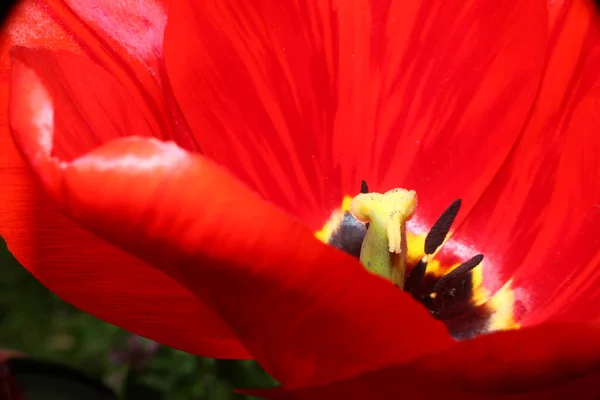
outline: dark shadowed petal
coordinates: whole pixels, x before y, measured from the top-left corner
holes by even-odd
[[[224,323],[178,283],[139,260],[110,245],[79,227],[60,212],[38,188],[9,137],[9,132],[5,128],[2,135],[3,190],[0,232],[17,259],[41,282],[64,299],[106,321],[116,324],[139,334],[192,353],[215,357],[232,358],[248,358],[248,354]],[[153,122],[145,120],[128,94],[109,74],[83,57],[66,52],[18,48],[13,51],[14,77],[17,81],[11,88],[15,96],[31,94],[40,78],[44,81],[57,104],[57,109],[47,108],[42,111],[44,118],[50,118],[56,130],[56,141],[52,142],[54,154],[70,159],[104,141],[132,133],[149,135],[158,133]],[[98,190],[106,190],[111,186],[109,181]],[[37,81],[27,82],[28,76],[36,77]],[[33,75],[29,68],[41,75]]]
[[[223,165],[265,197],[303,219],[313,229],[320,228],[333,208],[338,206],[344,194],[356,194],[363,178],[378,192],[400,186],[417,190],[421,204],[417,217],[431,223],[451,201],[461,196],[469,209],[498,170],[521,131],[538,87],[545,55],[547,17],[543,1],[433,1],[401,0],[377,1],[336,1],[314,0],[295,2],[250,0],[203,1],[179,0],[172,2],[165,37],[166,66],[177,100],[204,154]]]
[[[600,316],[600,159],[600,136],[597,131],[600,120],[600,20],[593,1],[578,0],[559,4],[561,9],[553,9],[553,26],[548,65],[537,103],[520,139],[501,171],[457,232],[458,239],[477,244],[477,251],[486,254],[483,284],[492,294],[512,278],[505,288],[510,288],[514,294],[515,320],[524,325],[533,325],[546,320],[565,321],[597,320]]]
[[[568,398],[585,399],[596,399],[600,394],[600,387],[596,384],[600,374],[600,327],[593,325],[555,326],[549,325],[519,331],[503,332],[460,343],[451,349],[432,356],[426,356],[414,363],[385,369],[326,386],[294,390],[279,388],[272,390],[251,390],[246,392],[267,398],[280,399],[365,399],[382,400],[394,398],[447,399],[564,399]]]
[[[109,142],[69,162],[51,156],[51,148],[61,132],[55,132],[51,116],[54,110],[48,91],[32,70],[17,62],[13,71],[15,94],[11,98],[11,125],[16,143],[51,197],[78,222],[157,267],[191,290],[231,326],[242,344],[276,379],[289,385],[316,384],[342,378],[446,348],[452,344],[442,324],[434,321],[422,307],[388,282],[368,273],[351,257],[317,241],[305,227],[261,199],[226,172],[200,156],[189,153],[172,143],[138,137],[123,138]]]

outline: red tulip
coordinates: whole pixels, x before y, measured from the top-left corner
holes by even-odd
[[[14,143],[26,162],[22,163],[5,131],[2,136],[3,186],[1,232],[16,257],[44,284],[77,307],[143,336],[198,354],[216,357],[253,357],[287,388],[262,395],[381,398],[402,394],[481,396],[592,394],[600,366],[599,291],[600,137],[594,130],[600,115],[600,22],[591,1],[308,1],[172,1],[169,7],[159,1],[131,0],[119,3],[85,0],[26,3],[8,27],[4,53],[13,45],[10,78],[9,118]],[[387,281],[366,271],[354,258],[314,239],[334,241],[343,196],[356,196],[363,178],[375,192],[399,187],[416,190],[420,202],[408,226],[408,253],[397,246],[407,273],[406,287],[425,307]],[[432,251],[423,247],[425,235],[448,204],[461,197],[464,205],[445,244],[446,229],[434,229]],[[447,331],[459,338],[520,327],[524,328],[455,343]],[[428,252],[425,282],[418,284],[418,261]],[[45,194],[33,188],[26,163]],[[349,221],[364,235],[364,227],[348,214]]]

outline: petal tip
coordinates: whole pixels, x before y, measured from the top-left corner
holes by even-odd
[[[40,77],[21,59],[19,49],[13,49],[11,53],[12,59],[12,66],[10,78],[9,109],[9,122],[13,137],[18,147],[28,161],[33,164],[39,157],[48,157],[51,153],[53,144],[54,110],[52,99],[50,94],[43,84]]]
[[[31,68],[27,64],[27,48],[17,47],[11,50],[11,66],[8,111],[9,126],[16,146],[27,163],[35,171],[50,194],[57,195],[58,191],[52,190],[58,180],[58,170],[62,167],[60,161],[52,156],[54,137],[54,106],[51,94],[43,83],[41,77]]]

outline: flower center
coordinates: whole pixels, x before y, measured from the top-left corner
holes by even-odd
[[[391,281],[426,306],[435,318],[442,319],[452,318],[461,312],[461,307],[476,297],[473,291],[475,278],[472,272],[483,262],[483,255],[479,254],[464,262],[442,268],[439,261],[434,258],[448,238],[448,234],[461,206],[461,200],[455,200],[440,216],[426,235],[417,235],[407,230],[406,223],[414,214],[417,206],[417,196],[415,192],[404,189],[394,189],[382,194],[369,192],[367,184],[363,181],[361,187],[361,193],[353,198],[345,197],[341,210],[336,210],[322,229],[316,233],[317,238],[358,258],[366,269]]]

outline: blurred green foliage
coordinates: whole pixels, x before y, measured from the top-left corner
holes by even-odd
[[[275,385],[275,381],[266,374],[255,362],[220,360],[198,357],[136,337],[121,329],[101,321],[90,315],[79,311],[63,301],[40,284],[12,257],[4,241],[0,239],[0,348],[18,350],[38,359],[63,363],[100,379],[124,399],[171,400],[212,399],[226,400],[231,399],[250,399],[251,397],[233,393],[233,388],[266,387]],[[140,347],[155,347],[155,351],[142,362],[131,354],[132,342]]]

